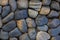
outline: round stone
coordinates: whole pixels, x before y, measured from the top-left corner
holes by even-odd
[[[9,38],[9,40],[17,40],[17,38],[13,37],[14,38]]]

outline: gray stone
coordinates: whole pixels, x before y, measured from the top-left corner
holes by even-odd
[[[14,13],[12,12],[4,18],[2,20],[3,23],[7,23],[8,22],[14,18]]]
[[[28,9],[28,13],[30,17],[35,18],[36,18],[37,14],[38,16],[38,11],[35,11],[31,9]]]
[[[50,36],[47,32],[41,31],[37,33],[36,40],[46,40],[50,39]]]
[[[27,32],[27,25],[25,19],[20,19],[22,20],[17,20],[17,26],[20,30],[22,32]]]
[[[60,0],[55,0],[59,2],[60,2]]]
[[[30,18],[27,18],[26,20],[28,27],[36,27],[36,24],[34,20]]]
[[[2,23],[1,14],[0,17],[0,28],[2,28]]]
[[[50,5],[51,1],[52,0],[42,0],[42,4],[45,5]]]
[[[4,6],[3,9],[2,13],[2,17],[4,17],[8,15],[10,11],[10,6]]]
[[[9,40],[17,40],[17,38],[13,37],[14,38],[9,38]]]
[[[36,19],[35,18],[36,23],[38,26],[47,24],[48,22],[48,18],[46,16],[38,15]]]
[[[24,34],[19,37],[19,40],[30,40],[30,39],[27,33]]]
[[[28,30],[28,34],[31,40],[35,40],[36,38],[36,32],[35,28],[29,28]]]
[[[42,25],[44,26],[37,26],[37,30],[42,31],[47,31],[48,30],[48,26],[46,25]]]
[[[16,27],[16,22],[13,20],[9,22],[2,27],[3,30],[8,32],[12,30]]]
[[[0,6],[0,15],[2,11],[2,6]]]
[[[9,3],[11,7],[11,10],[14,11],[16,10],[17,6],[16,0],[9,0]]]
[[[12,37],[17,37],[21,35],[22,33],[17,29],[19,28],[15,28],[15,29],[9,32],[9,36]]]
[[[58,2],[52,1],[51,5],[51,9],[52,8],[56,10],[60,10],[60,6]]]
[[[28,0],[19,0],[17,1],[18,7],[19,8],[28,8]]]

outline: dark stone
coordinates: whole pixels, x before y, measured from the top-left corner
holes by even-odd
[[[2,28],[2,23],[1,14],[0,17],[0,28]]]
[[[0,15],[2,11],[2,6],[0,6]]]

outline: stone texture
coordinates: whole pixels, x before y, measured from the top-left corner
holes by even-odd
[[[44,5],[41,9],[39,14],[44,15],[45,15],[49,14],[50,10],[50,8],[48,7],[44,7]]]
[[[3,24],[4,23],[8,22],[14,18],[14,13],[12,12],[10,14],[9,12],[9,16],[8,14],[4,19],[2,19]]]
[[[2,18],[0,14],[0,27],[1,29],[2,27],[2,19],[1,18]]]
[[[19,8],[28,8],[28,0],[19,0],[17,1],[18,7]]]
[[[3,8],[2,17],[4,17],[8,15],[10,11],[10,6],[4,6]]]
[[[27,10],[28,9],[23,9],[25,10],[19,10],[15,11],[15,19],[20,19],[27,18],[28,17]]]
[[[17,40],[17,38],[13,37],[14,38],[9,38],[9,40]]]
[[[28,27],[36,27],[36,24],[34,20],[30,18],[27,18],[26,20]]]
[[[13,30],[16,26],[16,22],[13,20],[9,22],[2,27],[3,30],[8,32],[9,31]]]
[[[35,11],[31,9],[28,9],[28,13],[31,18],[36,18],[37,14],[38,16],[38,11]]]
[[[17,3],[16,0],[9,0],[9,4],[10,4],[12,12],[13,11],[15,11],[17,7]]]
[[[35,18],[36,23],[38,26],[47,24],[48,22],[48,20],[46,16],[38,15],[36,19]]]
[[[42,4],[43,3],[35,0],[33,2],[33,0],[29,2],[29,7],[35,9],[36,11],[40,11]]]
[[[52,21],[48,23],[48,25],[50,28],[54,28],[58,26],[60,24],[60,20],[58,19],[53,19]]]
[[[42,4],[45,5],[50,5],[51,1],[52,0],[42,0]]]
[[[58,2],[52,1],[51,6],[51,8],[56,10],[60,10],[60,6]]]
[[[8,0],[0,0],[0,5],[2,5],[3,6],[8,4]]]
[[[27,33],[24,34],[19,37],[19,40],[30,40],[30,39]]]
[[[22,33],[17,29],[19,28],[15,28],[15,29],[9,32],[9,36],[12,37],[17,37],[21,35]]]
[[[60,0],[55,0],[59,2],[60,2]]]
[[[0,15],[2,11],[2,6],[0,6]]]
[[[48,33],[41,31],[37,33],[36,40],[46,40],[50,39],[50,35]]]
[[[35,40],[36,38],[36,32],[35,28],[29,28],[28,30],[28,34],[31,40]]]
[[[20,30],[22,32],[27,32],[27,27],[26,20],[24,19],[20,19],[22,20],[17,20],[17,26]]]
[[[48,17],[52,18],[60,16],[58,15],[60,14],[56,11],[52,10],[48,16]]]
[[[42,25],[44,26],[37,26],[37,30],[42,31],[48,31],[48,26],[46,25]]]

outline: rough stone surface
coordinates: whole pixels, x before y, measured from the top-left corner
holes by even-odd
[[[46,16],[38,15],[36,19],[36,23],[38,26],[47,24],[48,22],[48,20]]]
[[[36,18],[37,14],[38,16],[38,11],[35,11],[31,9],[28,9],[28,13],[30,17],[35,18]]]
[[[50,10],[50,8],[48,7],[44,7],[44,5],[41,9],[39,14],[44,15],[45,15],[49,14]]]
[[[30,18],[27,18],[26,20],[28,27],[36,27],[36,24],[34,20]]]
[[[2,28],[2,23],[1,14],[0,17],[0,28]]]
[[[0,6],[0,15],[2,11],[2,6]]]
[[[17,40],[17,38],[13,37],[15,38],[10,38],[10,40]]]
[[[3,30],[8,32],[9,31],[13,30],[16,26],[16,22],[13,20],[9,22],[2,27]]]
[[[37,33],[36,40],[46,40],[50,39],[50,35],[48,33],[41,31]]]
[[[27,32],[27,27],[26,20],[24,19],[20,19],[22,20],[17,20],[17,27],[21,30],[19,31],[26,32]]]

